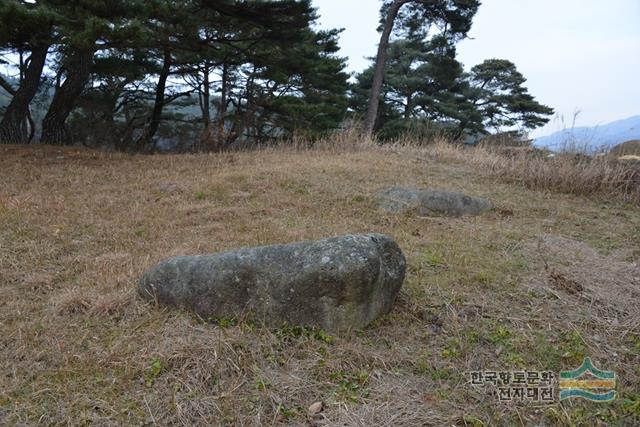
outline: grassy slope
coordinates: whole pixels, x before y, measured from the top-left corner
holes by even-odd
[[[308,405],[321,400],[328,404],[324,414],[330,424],[456,425],[609,423],[634,424],[640,416],[640,339],[638,327],[637,272],[632,263],[640,254],[640,217],[638,208],[619,202],[532,191],[491,178],[461,161],[436,161],[430,150],[361,148],[343,151],[280,152],[145,157],[101,154],[70,149],[0,147],[0,419],[5,423],[103,423],[110,424],[173,423],[254,424],[304,423]],[[404,250],[410,265],[405,285],[394,311],[367,329],[342,338],[291,328],[266,330],[250,322],[221,319],[216,324],[204,323],[187,313],[161,310],[138,301],[133,290],[138,277],[148,266],[170,255],[214,252],[245,246],[295,241],[356,232],[381,232],[393,236]],[[621,399],[611,405],[570,402],[540,407],[498,404],[488,393],[468,387],[464,372],[473,369],[574,369],[589,354],[598,366],[619,373]],[[498,208],[484,217],[457,219],[400,217],[378,211],[372,198],[374,191],[396,184],[455,190],[490,198]],[[551,270],[584,286],[583,295],[573,295],[549,279],[543,260],[546,256]],[[618,286],[603,293],[610,282]],[[606,299],[611,292],[623,298]]]

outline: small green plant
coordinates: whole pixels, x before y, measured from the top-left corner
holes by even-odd
[[[430,377],[433,381],[437,381],[450,379],[454,376],[453,372],[449,369],[445,368],[440,368],[433,366],[431,361],[432,357],[430,353],[425,353],[416,360],[415,365],[415,371],[416,373]]]
[[[450,379],[454,376],[452,371],[448,369],[433,368],[430,375],[431,379],[435,381],[446,380]]]
[[[238,324],[238,320],[236,318],[232,317],[209,317],[211,318],[207,318],[208,322],[215,324],[220,327],[223,328],[227,328],[236,326]]]
[[[0,396],[0,409],[1,407],[3,411],[5,410],[9,410],[12,405],[12,399],[6,396]]]
[[[494,275],[489,272],[485,270],[480,270],[472,275],[469,280],[473,283],[479,284],[485,286],[487,286],[491,284],[495,279]]]
[[[576,330],[561,333],[560,338],[560,347],[562,351],[562,358],[573,363],[581,363],[586,356],[587,352],[587,348],[580,333]]]
[[[282,404],[277,405],[277,411],[284,420],[288,420],[292,419],[296,417],[304,412],[302,407],[298,405],[288,408]]]
[[[492,328],[487,337],[488,341],[496,345],[500,350],[501,357],[511,365],[519,366],[520,367],[525,365],[524,358],[518,350],[515,343],[516,335],[510,330],[502,325],[497,325]]]
[[[341,371],[334,371],[328,377],[338,385],[334,391],[334,395],[336,400],[349,403],[357,403],[361,398],[365,398],[369,396],[369,391],[365,388],[369,380],[369,374],[363,371],[352,373]]]
[[[202,191],[199,191],[195,193],[195,198],[198,200],[204,200],[206,197],[206,193]]]
[[[309,195],[310,191],[305,183],[298,182],[291,180],[285,180],[280,183],[281,187],[297,195]]]
[[[417,358],[415,362],[415,372],[419,374],[426,374],[430,372],[432,368],[431,367],[430,359],[431,357],[430,353],[424,353]]]
[[[445,260],[442,254],[436,252],[430,251],[422,253],[420,259],[421,263],[429,267],[441,267],[445,265]]]
[[[638,420],[640,420],[640,394],[631,394],[627,396],[620,400],[620,408],[623,414],[633,417]]]
[[[506,328],[500,325],[496,326],[489,334],[488,338],[492,343],[497,344],[505,344],[511,336],[511,332]]]
[[[332,344],[335,342],[335,338],[324,331],[324,330],[320,329],[316,329],[313,333],[313,337],[317,340],[322,341],[328,344]]]
[[[268,382],[261,378],[257,378],[254,382],[254,388],[259,391],[263,391],[268,389],[267,388],[271,385]]]
[[[464,425],[471,427],[485,427],[485,423],[479,418],[474,416],[468,415],[464,415],[463,419],[464,423]]]
[[[512,365],[513,365],[521,367],[525,365],[525,362],[521,354],[519,353],[514,349],[510,349],[505,353],[505,357],[506,361]]]
[[[335,338],[327,333],[323,329],[301,326],[295,326],[286,324],[274,331],[275,335],[282,340],[287,340],[293,338],[305,337],[310,338],[330,344],[335,343]]]
[[[460,339],[456,338],[452,338],[448,340],[448,341],[445,347],[441,353],[442,357],[447,358],[452,358],[450,359],[456,358],[461,354],[462,345]]]
[[[244,331],[245,330],[251,332],[255,331],[258,326],[255,320],[251,319],[245,319],[240,325]]]
[[[469,329],[464,331],[464,333],[466,337],[466,341],[471,344],[476,344],[480,342],[480,335],[477,330]]]
[[[154,357],[150,360],[146,375],[147,382],[147,386],[152,386],[156,378],[160,376],[165,371],[165,367],[161,360],[157,357]]]
[[[563,369],[562,358],[562,354],[557,345],[550,343],[548,337],[542,333],[537,333],[534,337],[532,345],[527,346],[533,349],[533,353],[531,355],[541,366],[545,366],[548,370],[558,371]]]
[[[631,346],[631,353],[636,355],[640,354],[640,336],[634,335],[629,335],[627,339],[627,343]]]

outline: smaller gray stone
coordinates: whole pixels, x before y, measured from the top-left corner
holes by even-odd
[[[469,196],[457,192],[423,190],[400,187],[394,187],[383,191],[378,194],[378,200],[381,208],[391,212],[398,213],[413,211],[420,216],[442,216],[457,217],[465,215],[479,215],[491,209],[492,207],[491,203],[485,199]]]

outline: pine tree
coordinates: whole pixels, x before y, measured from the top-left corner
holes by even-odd
[[[431,130],[436,122],[441,124],[450,120],[452,111],[456,111],[462,85],[463,67],[457,60],[455,46],[447,37],[437,36],[425,42],[421,37],[411,33],[410,38],[394,40],[390,45],[384,72],[385,77],[380,96],[380,109],[375,127],[381,139],[395,138],[405,131],[415,132],[419,129]],[[372,67],[357,77],[357,83],[352,88],[352,93],[356,94],[354,109],[361,113],[365,113],[368,93],[371,85],[371,76],[374,71]]]
[[[29,132],[25,123],[30,120],[29,106],[37,92],[39,87],[48,52],[52,43],[51,39],[53,26],[57,19],[56,13],[39,2],[33,4],[22,1],[8,0],[0,4],[0,22],[4,24],[0,25],[0,49],[15,52],[28,52],[29,56],[20,72],[22,77],[16,89],[4,80],[3,88],[12,96],[11,100],[4,113],[0,126],[0,143],[24,144],[29,142],[33,135],[33,123]]]
[[[554,113],[553,109],[536,101],[524,85],[526,80],[513,63],[507,60],[499,59],[489,59],[473,67],[467,77],[468,85],[466,97],[482,118],[482,129],[496,129],[518,126],[527,130],[534,129],[548,123],[550,116]],[[470,120],[461,122],[459,129],[463,130],[475,124]]]
[[[366,128],[377,129],[379,137],[384,139],[396,137],[407,131],[431,132],[434,128],[457,140],[465,134],[476,135],[518,126],[526,130],[540,126],[548,122],[552,109],[537,102],[524,86],[526,81],[511,62],[504,60],[488,60],[474,67],[467,74],[456,58],[456,43],[465,37],[471,27],[472,19],[478,7],[478,1],[446,1],[430,2],[389,0],[384,3],[381,13],[384,27],[382,45],[391,21],[395,22],[394,32],[397,38],[380,50],[373,66],[358,76],[356,84],[352,86],[351,107],[358,113],[367,113]],[[372,123],[372,111],[379,109]],[[369,94],[379,94],[374,101]]]
[[[96,52],[111,49],[113,40],[121,40],[124,34],[129,34],[138,27],[136,19],[142,10],[142,2],[135,0],[75,0],[71,1],[55,0],[41,1],[47,5],[61,17],[56,27],[54,36],[58,49],[57,81],[63,81],[56,88],[51,104],[43,120],[41,142],[56,145],[68,144],[72,142],[71,135],[65,123],[90,79]]]
[[[385,0],[381,10],[382,32],[375,63],[371,90],[364,127],[364,132],[369,135],[373,132],[378,112],[380,93],[382,86],[388,45],[391,34],[397,21],[400,23],[399,28],[400,33],[420,36],[425,40],[432,36],[434,32],[455,42],[465,37],[471,27],[472,20],[480,4],[479,0]]]
[[[312,28],[317,16],[310,0],[286,0],[275,2],[184,0],[39,0],[35,9],[49,10],[54,18],[44,39],[48,48],[35,79],[37,89],[43,69],[54,86],[54,93],[43,121],[41,142],[60,145],[79,141],[94,146],[102,144],[122,150],[150,150],[161,138],[177,136],[184,127],[191,135],[198,127],[205,149],[220,149],[232,144],[250,144],[289,136],[305,127],[313,137],[339,127],[347,108],[345,60],[337,56],[337,31],[318,31]],[[0,35],[7,51],[16,50],[18,37],[3,26]],[[0,10],[7,17],[31,11],[25,2],[11,1],[13,7]],[[15,92],[9,81],[0,79],[0,86]],[[24,118],[12,120],[20,125],[17,131],[24,132]],[[201,117],[193,117],[195,105]],[[5,114],[5,120],[19,115]],[[32,32],[25,26],[24,35]]]

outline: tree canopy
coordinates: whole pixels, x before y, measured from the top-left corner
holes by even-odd
[[[456,44],[467,36],[480,4],[478,0],[382,0],[380,12],[381,45],[374,64],[349,81],[345,59],[339,56],[340,29],[319,30],[316,24],[318,16],[310,0],[248,1],[232,0],[39,0],[35,1],[7,0],[0,2],[0,23],[0,45],[0,142],[23,144],[36,141],[58,145],[80,143],[126,151],[146,151],[158,149],[197,149],[214,150],[268,143],[300,133],[311,140],[343,127],[351,117],[365,117],[367,123],[383,140],[407,131],[445,131],[455,138],[515,128],[532,129],[546,123],[553,110],[537,102],[524,86],[526,80],[511,61],[492,58],[466,71],[457,58]]]
[[[120,0],[116,1],[82,0],[67,1],[41,0],[32,3],[8,0],[0,5],[0,20],[20,23],[10,28],[4,24],[0,32],[0,51],[4,58],[20,56],[20,64],[14,67],[16,80],[3,75],[2,86],[12,99],[3,112],[2,142],[27,143],[29,107],[38,91],[47,91],[49,100],[40,129],[40,141],[52,144],[84,143],[94,145],[105,145],[124,150],[145,150],[164,145],[220,149],[237,144],[266,142],[302,130],[312,138],[340,127],[347,110],[348,75],[344,71],[346,60],[338,56],[338,30],[321,31],[314,28],[317,15],[309,0],[287,0],[272,2],[185,0]]]
[[[438,1],[384,0],[381,10],[381,48],[371,67],[360,73],[352,87],[351,106],[357,113],[367,117],[365,130],[375,130],[378,136],[385,138],[397,137],[403,132],[444,132],[455,139],[515,128],[530,130],[547,123],[554,110],[537,102],[524,85],[526,80],[511,61],[500,59],[489,59],[465,72],[463,65],[457,59],[456,44],[467,36],[479,4],[476,0]]]

